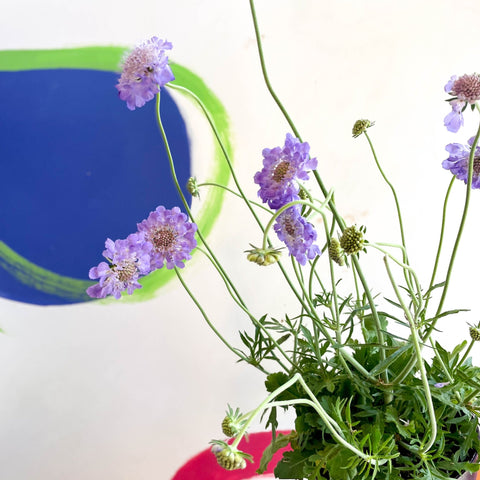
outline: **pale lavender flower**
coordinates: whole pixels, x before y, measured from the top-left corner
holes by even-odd
[[[155,211],[150,213],[148,218],[137,224],[138,230],[145,235],[145,240],[152,244],[151,261],[151,265],[152,269],[162,268],[166,262],[167,269],[172,269],[175,267],[184,268],[184,261],[191,258],[190,254],[197,244],[195,237],[195,233],[197,229],[196,224],[188,221],[188,217],[176,206],[171,210],[167,210],[164,206],[159,206]]]
[[[471,75],[464,75],[460,77],[452,76],[445,86],[445,91],[454,97],[448,101],[450,102],[452,110],[444,119],[444,123],[448,131],[456,133],[464,123],[462,111],[463,112],[468,104],[473,105],[480,99],[480,75],[475,73]]]
[[[448,144],[445,148],[450,155],[447,159],[442,162],[443,168],[450,170],[452,174],[456,176],[457,179],[462,180],[467,184],[468,178],[468,174],[469,158],[474,138],[475,137],[469,138],[468,145],[466,145],[455,143]],[[473,162],[473,167],[472,188],[476,189],[480,188],[480,146],[476,146]]]
[[[94,279],[99,279],[98,283],[87,288],[87,294],[94,298],[104,298],[109,295],[113,295],[117,299],[121,298],[121,293],[126,289],[128,294],[132,294],[135,289],[143,287],[138,282],[138,278],[150,272],[150,252],[152,248],[151,244],[144,241],[144,235],[139,233],[129,235],[126,239],[116,240],[115,242],[110,239],[106,239],[103,255],[110,263],[102,262],[96,267],[91,268],[89,272],[89,278]]]
[[[308,171],[317,168],[317,159],[309,157],[310,145],[306,142],[301,142],[291,134],[287,134],[284,146],[271,149],[267,148],[263,149],[263,169],[255,174],[254,178],[254,182],[260,186],[259,197],[273,209],[278,209],[290,202],[299,198],[300,187],[297,180],[309,180]]]
[[[174,80],[174,76],[168,63],[168,59],[166,51],[172,49],[172,43],[153,37],[133,49],[124,60],[121,76],[116,87],[118,89],[120,98],[126,102],[129,109],[133,110],[137,107],[141,107],[148,101],[152,100],[156,94],[160,91],[160,88],[168,82]]]
[[[448,131],[455,133],[464,125],[464,119],[462,113],[465,103],[457,100],[454,100],[450,102],[452,109],[452,111],[446,116],[444,120],[444,124]]]
[[[300,208],[297,204],[284,211],[277,217],[274,229],[279,239],[284,242],[288,249],[290,255],[295,257],[298,262],[302,265],[306,264],[307,260],[311,260],[321,253],[320,249],[314,242],[317,238],[317,233],[314,227],[301,216]]]

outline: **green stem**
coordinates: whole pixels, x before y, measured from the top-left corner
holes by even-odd
[[[209,326],[215,334],[227,347],[231,351],[236,355],[242,360],[248,362],[248,358],[246,357],[240,352],[229,344],[227,340],[223,337],[210,320],[208,316],[203,308],[186,284],[182,277],[178,268],[174,267],[175,272],[182,285],[198,309]],[[259,365],[255,365],[258,369],[265,373],[268,373]]]
[[[191,210],[180,186],[178,180],[172,154],[160,114],[160,91],[156,97],[156,118],[157,122],[167,154],[171,175],[178,193],[181,199],[185,209],[192,222],[196,223]],[[198,228],[197,234],[200,239],[207,249],[210,255],[224,276],[228,281],[232,289],[240,303],[245,306],[245,304],[235,286],[223,269],[220,263],[213,252],[208,245],[200,230]]]
[[[444,202],[442,214],[441,228],[437,250],[433,269],[429,286],[428,291],[430,294],[426,299],[425,306],[425,310],[427,310],[428,305],[431,295],[431,290],[434,284],[435,279],[440,257],[443,242],[446,223],[446,214],[449,196],[454,183],[456,178],[457,177],[453,176],[448,187]]]
[[[261,324],[255,316],[253,316],[247,308],[235,298],[231,291],[231,288],[228,280],[215,262],[210,258],[209,254],[199,247],[197,248],[210,260],[212,264],[217,270],[217,271],[224,282],[229,293],[235,302],[246,314],[255,326],[261,330],[270,340],[272,343],[279,351],[286,360],[293,366],[298,369],[298,366],[294,363],[280,346],[277,341],[273,338],[269,331]],[[274,352],[271,352],[277,362],[284,370],[288,372],[290,371],[276,355]]]
[[[388,179],[385,174],[380,164],[377,156],[372,142],[367,132],[365,130],[364,134],[367,139],[377,167],[380,173],[384,180],[390,188],[393,195],[395,204],[396,206],[397,214],[401,236],[402,244],[404,248],[403,250],[404,256],[404,263],[408,264],[408,260],[406,252],[406,245],[403,224],[400,206],[396,192],[394,187],[392,183]]]
[[[437,431],[437,427],[434,407],[424,363],[424,362],[421,352],[420,340],[418,335],[417,328],[409,310],[405,304],[398,288],[396,282],[390,269],[387,256],[384,256],[384,261],[387,273],[398,300],[404,312],[410,327],[415,353],[415,357],[420,373],[426,400],[428,412],[430,419],[430,438],[426,445],[421,448],[421,453],[426,453],[433,445],[436,439]]]
[[[217,183],[211,182],[204,182],[197,185],[198,188],[206,186],[211,186],[223,189],[236,196],[243,199],[242,195],[236,192],[228,187],[225,186]],[[271,213],[271,210],[263,205],[259,203],[249,200],[248,200],[250,204],[260,208],[269,213]]]

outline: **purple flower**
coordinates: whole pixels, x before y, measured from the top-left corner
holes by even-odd
[[[451,171],[451,173],[457,177],[457,179],[462,180],[467,184],[468,178],[469,157],[474,139],[474,136],[467,141],[469,145],[465,145],[457,143],[448,144],[445,148],[450,155],[447,159],[442,162],[443,169],[444,168]],[[476,189],[480,188],[480,146],[476,146],[473,162],[473,167],[472,188]]]
[[[172,44],[153,36],[151,39],[144,42],[136,47],[125,59],[123,65],[123,71],[116,87],[118,89],[120,98],[126,101],[128,109],[133,110],[137,107],[142,107],[146,102],[151,100],[160,90],[160,88],[168,82],[174,80],[174,76],[168,63],[168,58],[165,51],[172,49]]]
[[[321,254],[319,247],[313,243],[317,239],[317,234],[313,226],[301,216],[300,208],[297,204],[284,211],[277,217],[274,229],[279,239],[284,242],[288,249],[290,255],[295,257],[298,262],[302,265],[306,265],[307,259],[310,260]]]
[[[448,100],[452,107],[452,111],[445,117],[444,122],[447,130],[456,133],[464,123],[462,112],[468,104],[474,105],[480,98],[480,75],[476,74],[464,75],[460,77],[452,76],[445,86],[445,91],[455,98]]]
[[[271,149],[265,148],[263,151],[263,169],[255,174],[254,178],[254,182],[260,186],[259,197],[273,209],[278,209],[290,202],[299,198],[298,194],[300,188],[296,180],[308,180],[309,176],[307,171],[317,167],[317,160],[309,157],[310,145],[306,142],[303,143],[288,133],[286,136],[284,147],[278,147]]]
[[[160,206],[153,212],[151,212],[147,218],[137,225],[139,232],[144,233],[146,241],[152,244],[151,261],[151,265],[152,269],[162,268],[166,262],[167,269],[172,269],[175,267],[184,268],[184,261],[191,258],[190,252],[196,247],[197,243],[194,236],[197,229],[196,224],[189,222],[187,217],[177,206],[171,210],[167,210],[164,206]]]
[[[465,103],[457,100],[452,100],[450,103],[452,107],[452,111],[446,116],[444,120],[444,124],[448,131],[455,133],[464,125],[464,120],[463,116],[462,111],[464,107]]]
[[[116,299],[120,299],[122,291],[127,290],[128,294],[132,294],[134,290],[142,287],[138,282],[139,277],[150,272],[150,252],[152,248],[151,244],[144,241],[143,234],[136,233],[128,236],[126,239],[113,241],[110,239],[106,239],[103,255],[110,263],[102,262],[96,267],[91,268],[89,272],[89,278],[94,279],[99,279],[98,283],[92,286],[87,289],[87,294],[94,298],[104,298],[109,295],[113,295]]]

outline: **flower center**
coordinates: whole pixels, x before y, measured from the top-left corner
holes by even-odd
[[[278,165],[274,168],[272,177],[275,182],[279,183],[283,181],[287,175],[291,170],[291,165],[289,161],[285,161],[283,160],[278,163]]]
[[[295,231],[295,226],[292,222],[290,218],[289,219],[288,217],[284,219],[284,228],[286,233],[291,237],[295,236],[296,230]]]
[[[473,168],[473,177],[478,177],[480,174],[480,156],[476,156],[474,157]]]
[[[169,250],[174,246],[177,236],[177,232],[169,226],[164,227],[160,227],[153,230],[150,236],[150,240],[154,247],[157,252],[165,252]]]
[[[122,264],[122,268],[118,270],[118,267],[114,267],[117,274],[117,278],[122,282],[126,282],[132,278],[135,273],[137,269],[134,261],[130,260],[125,260]]]
[[[455,81],[452,89],[454,94],[461,100],[466,101],[470,103],[474,103],[480,99],[480,77],[477,73],[472,75],[464,75]]]

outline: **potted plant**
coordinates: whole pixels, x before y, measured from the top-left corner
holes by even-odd
[[[263,149],[263,165],[252,175],[260,200],[246,197],[211,113],[196,95],[175,84],[166,53],[173,45],[155,37],[136,47],[126,58],[117,90],[130,109],[139,108],[156,96],[158,125],[167,150],[172,176],[183,202],[183,210],[161,206],[144,219],[127,239],[106,242],[105,261],[90,270],[90,278],[99,280],[87,290],[92,297],[120,296],[141,287],[140,278],[159,268],[173,269],[209,325],[236,357],[264,373],[267,393],[263,402],[245,415],[229,406],[221,428],[230,441],[222,439],[212,441],[212,451],[220,465],[228,470],[243,469],[252,456],[237,449],[250,424],[263,414],[272,433],[272,442],[261,458],[258,473],[264,472],[275,451],[290,446],[274,469],[276,477],[287,479],[442,479],[457,478],[478,471],[480,368],[471,364],[470,351],[480,337],[480,325],[470,325],[470,337],[452,349],[445,348],[437,331],[439,320],[456,315],[459,322],[462,309],[446,310],[444,305],[473,190],[480,187],[480,127],[466,143],[450,143],[446,148],[449,155],[441,166],[453,174],[446,195],[435,262],[429,278],[420,279],[409,259],[401,207],[393,184],[383,171],[369,134],[375,122],[363,118],[354,123],[352,133],[368,142],[376,167],[392,192],[401,239],[397,245],[370,238],[365,227],[348,223],[337,208],[333,191],[325,185],[316,159],[273,90],[267,76],[254,2],[249,0],[263,74],[269,90],[292,130],[275,147]],[[196,102],[210,124],[231,171],[234,186],[217,185],[244,201],[246,215],[252,215],[258,225],[261,240],[237,256],[239,261],[250,261],[262,268],[277,269],[278,281],[286,282],[298,302],[296,310],[276,319],[267,313],[259,317],[252,314],[237,287],[197,226],[186,196],[175,175],[175,161],[170,150],[160,114],[160,89],[164,86],[182,91]],[[240,333],[240,346],[233,346],[219,333],[179,272],[199,245],[225,284],[225,291],[251,321],[251,329]],[[453,76],[444,87],[451,110],[444,119],[446,128],[455,134],[462,128],[464,110],[480,111],[480,74]],[[451,189],[460,186],[459,180],[465,184],[465,199],[459,227],[443,274],[437,270],[446,250],[442,240],[448,227],[445,214]],[[378,292],[362,266],[367,253],[380,256],[390,287],[388,291]],[[276,434],[278,409],[295,409],[295,426],[289,434]],[[191,177],[186,188],[197,202],[204,184]]]

